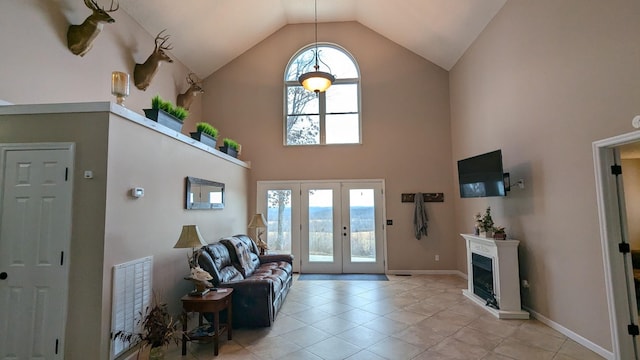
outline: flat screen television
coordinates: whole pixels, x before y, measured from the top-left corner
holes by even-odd
[[[503,170],[501,150],[496,150],[491,152],[464,159],[458,161],[458,171],[460,191],[460,196],[463,198],[506,196],[505,175]]]

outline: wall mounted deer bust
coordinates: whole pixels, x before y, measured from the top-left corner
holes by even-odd
[[[152,53],[143,64],[136,63],[134,70],[134,82],[136,87],[141,90],[146,90],[157,71],[162,61],[171,63],[174,61],[164,52],[172,49],[171,45],[164,45],[169,39],[170,35],[160,36],[166,29],[158,34],[155,39],[155,47]]]
[[[79,25],[70,25],[67,32],[68,47],[73,54],[83,56],[91,49],[93,41],[98,35],[102,29],[104,23],[112,23],[116,21],[108,14],[118,10],[119,6],[117,3],[115,8],[113,7],[114,3],[112,0],[111,5],[109,10],[100,7],[95,0],[84,0],[85,5],[92,11],[91,15],[87,17],[83,23]]]
[[[188,110],[191,104],[197,95],[204,92],[201,81],[193,78],[194,73],[189,73],[187,77],[187,81],[190,86],[184,93],[178,95],[176,104]]]

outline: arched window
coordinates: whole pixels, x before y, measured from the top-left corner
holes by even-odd
[[[319,63],[320,71],[330,72],[337,79],[327,91],[317,94],[306,90],[299,84],[298,79],[300,75],[309,71],[314,71],[316,45],[312,44],[298,51],[291,59],[287,65],[285,73],[285,100],[284,145],[353,144],[361,144],[360,95],[359,72],[356,61],[347,51],[334,44],[318,44]]]

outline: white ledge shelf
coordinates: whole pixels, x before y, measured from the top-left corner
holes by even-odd
[[[220,158],[246,168],[250,168],[250,163],[237,159],[187,136],[183,134],[170,129],[131,110],[111,102],[87,102],[83,103],[62,103],[13,105],[0,106],[0,115],[50,114],[55,113],[77,113],[100,112],[109,112],[160,133],[173,138],[179,141],[202,150]]]

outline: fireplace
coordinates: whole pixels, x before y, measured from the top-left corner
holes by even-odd
[[[466,241],[468,272],[468,287],[462,291],[465,296],[495,316],[502,319],[528,319],[530,314],[522,309],[520,296],[518,256],[518,240],[500,240],[490,239],[468,234],[461,234]]]
[[[489,299],[494,300],[493,267],[493,262],[491,258],[476,253],[472,253],[472,271],[473,293],[477,295],[482,299],[487,300]]]

